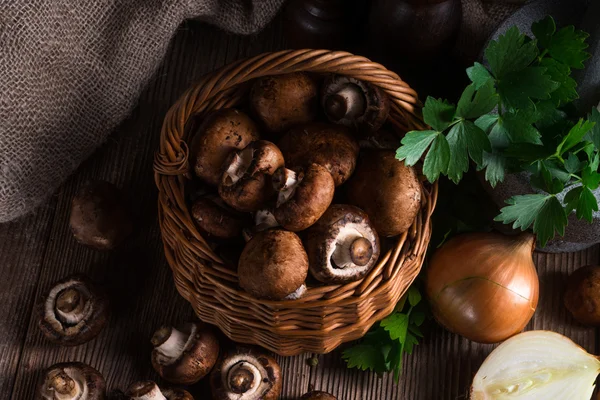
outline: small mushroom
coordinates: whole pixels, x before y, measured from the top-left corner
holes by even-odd
[[[258,129],[255,123],[243,112],[233,109],[222,109],[209,114],[200,125],[192,140],[190,152],[190,161],[196,175],[205,182],[215,186],[219,184],[222,172],[221,167],[228,156],[234,151],[243,149],[251,142],[259,139]]]
[[[163,326],[155,332],[151,340],[154,347],[152,354],[152,365],[162,378],[172,383],[189,385],[196,383],[210,372],[218,357],[219,351],[219,342],[212,330],[200,323],[187,323],[178,329],[167,326]]]
[[[257,211],[262,208],[273,194],[270,177],[280,167],[284,165],[284,160],[281,152],[276,145],[267,141],[261,140],[252,143],[242,150],[232,153],[224,163],[224,170],[219,187],[219,194],[225,203],[238,211],[247,212]]]
[[[312,391],[307,393],[300,398],[300,400],[337,400],[337,398],[329,393],[328,393],[321,391]]]
[[[331,173],[336,187],[345,182],[352,174],[355,168],[359,150],[358,144],[351,134],[350,130],[344,126],[321,123],[311,123],[294,128],[282,137],[278,144],[283,154],[287,167],[305,167],[314,163],[323,166]]]
[[[313,121],[316,117],[318,105],[318,88],[316,82],[303,72],[288,73],[290,74],[268,76],[260,78],[252,85],[250,96],[250,103],[254,113],[262,123],[266,130],[272,133],[282,132],[297,124]]]
[[[73,198],[70,217],[70,227],[75,239],[80,243],[98,250],[111,250],[119,245],[132,233],[133,227],[129,211],[125,205],[121,191],[114,185],[105,181],[98,180],[86,183],[75,197]]]
[[[213,400],[275,400],[279,398],[282,386],[282,379],[279,365],[273,357],[253,348],[238,348],[225,354],[211,373],[210,380]]]
[[[408,167],[402,162],[396,159],[394,151],[382,150],[378,151],[368,150],[361,153],[355,173],[346,186],[346,193],[350,203],[357,206],[366,212],[374,226],[380,236],[394,236],[407,231],[414,221],[421,207],[421,187],[417,176],[413,167]]]
[[[296,232],[306,229],[315,223],[327,209],[333,200],[335,186],[332,176],[325,167],[313,163],[304,168],[297,168],[293,170],[282,167],[275,171],[272,180],[274,189],[278,191],[277,203],[274,212],[275,219],[285,229]]]
[[[198,227],[204,232],[213,237],[224,239],[233,239],[241,236],[243,229],[249,226],[250,222],[247,215],[232,209],[227,205],[223,201],[220,197],[212,195],[200,198],[193,203],[192,208],[192,216]]]
[[[141,382],[136,382],[129,386],[126,395],[132,400],[194,400],[193,396],[185,390],[181,389],[165,389],[161,390],[155,382],[151,381],[139,381]]]
[[[100,372],[88,365],[78,362],[68,362],[56,364],[48,368],[44,373],[44,379],[38,389],[38,394],[39,398],[47,400],[106,400],[106,388],[105,381]]]
[[[107,323],[109,314],[108,297],[88,278],[82,275],[71,275],[53,284],[52,288],[44,295],[38,306],[39,321],[38,325],[46,338],[56,344],[67,346],[75,346],[89,341],[98,335]]]
[[[390,108],[390,99],[382,89],[369,83],[350,77],[338,75],[331,75],[325,81],[322,88],[321,103],[327,117],[331,122],[354,128],[362,134],[368,134],[379,130],[388,117]]]
[[[349,205],[337,204],[331,206],[319,220],[307,231],[305,243],[309,261],[309,266],[312,276],[323,283],[346,283],[362,279],[371,269],[375,265],[380,253],[380,245],[378,236],[366,213],[357,207]]]
[[[281,300],[297,291],[305,282],[308,272],[308,258],[300,239],[295,233],[278,229],[272,229],[256,233],[247,243],[238,262],[238,274],[240,286],[254,297],[276,300]]]

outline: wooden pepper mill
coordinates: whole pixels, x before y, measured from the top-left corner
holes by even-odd
[[[290,48],[305,48],[337,50],[350,48],[362,33],[362,27],[366,21],[366,0],[289,0],[284,10],[284,32]]]

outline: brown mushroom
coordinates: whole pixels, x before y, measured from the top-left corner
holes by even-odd
[[[334,180],[335,186],[339,186],[351,176],[355,168],[359,151],[359,147],[348,128],[343,126],[321,123],[311,123],[294,128],[281,138],[278,144],[288,168],[297,167],[305,167],[313,163],[323,166],[330,172]]]
[[[178,329],[168,326],[163,326],[155,332],[151,340],[154,347],[152,354],[152,365],[162,378],[172,383],[186,385],[196,383],[210,372],[218,357],[219,351],[219,342],[212,330],[200,323],[187,323]]]
[[[574,271],[568,278],[564,302],[565,306],[575,319],[582,324],[590,326],[600,326],[600,266],[584,266]]]
[[[197,199],[192,206],[192,216],[198,227],[204,232],[213,237],[224,239],[231,239],[240,237],[244,228],[250,226],[249,216],[232,209],[218,196],[210,195]]]
[[[346,193],[350,202],[366,212],[374,226],[380,236],[394,236],[407,231],[414,221],[421,207],[421,187],[414,169],[397,160],[394,152],[385,150],[379,151],[370,150],[361,153],[355,173],[346,186]]]
[[[388,117],[390,108],[390,99],[382,89],[369,83],[350,77],[339,75],[331,75],[325,81],[322,88],[321,103],[326,115],[331,122],[355,128],[359,133],[368,134],[379,130]]]
[[[306,232],[305,247],[308,255],[310,272],[314,278],[325,283],[345,283],[362,279],[374,266],[380,254],[380,245],[378,236],[366,213],[357,207],[349,205],[337,204],[331,206],[319,220]]]
[[[205,182],[215,186],[219,184],[222,172],[221,168],[227,157],[234,151],[243,149],[251,142],[259,139],[258,129],[255,123],[243,112],[233,109],[222,109],[209,114],[200,125],[193,137],[190,152],[190,161],[196,175]]]
[[[239,347],[235,350],[225,353],[210,375],[210,382],[213,400],[275,400],[279,398],[282,386],[282,380],[280,368],[276,360],[266,353],[254,348]]]
[[[281,300],[299,290],[304,283],[308,273],[308,258],[300,239],[295,233],[278,229],[271,229],[261,232],[257,232],[247,243],[240,257],[238,265],[238,274],[240,286],[254,297],[276,300]]]
[[[39,398],[47,400],[106,400],[106,386],[105,381],[100,372],[88,365],[78,362],[68,362],[56,364],[48,368],[44,373],[44,377],[43,381],[38,388],[38,394]]]
[[[75,239],[80,243],[98,250],[111,250],[119,245],[132,233],[133,227],[129,211],[125,205],[121,191],[114,185],[105,181],[98,180],[86,183],[72,201],[70,220],[70,227]]]
[[[264,210],[259,210],[255,213],[254,218],[255,223],[254,230],[256,232],[258,232],[276,227],[279,225],[273,213],[273,209],[262,209]]]
[[[108,296],[101,290],[88,278],[82,275],[71,275],[53,284],[51,288],[46,292],[38,306],[39,319],[38,324],[45,337],[53,343],[66,346],[75,346],[89,341],[98,335],[107,323],[109,315]]]
[[[388,130],[380,130],[368,135],[359,141],[359,147],[362,149],[388,150],[392,150],[396,151],[401,145],[401,140],[398,135]]]
[[[155,382],[151,381],[139,381],[141,382],[136,382],[129,386],[126,395],[132,400],[194,400],[193,396],[185,390],[181,389],[165,389],[161,390]]]
[[[260,78],[252,85],[250,96],[250,103],[254,113],[262,123],[266,130],[272,133],[282,132],[297,124],[313,121],[316,116],[318,105],[318,88],[316,82],[303,72],[288,73],[290,74],[268,76]]]
[[[249,212],[256,211],[262,208],[273,194],[273,190],[270,179],[272,174],[280,167],[284,165],[284,159],[278,147],[270,142],[262,140],[252,143],[242,150],[232,153],[224,164],[224,170],[219,187],[219,194],[225,203],[238,211]]]
[[[274,214],[276,220],[285,229],[296,232],[306,229],[315,223],[323,214],[332,202],[335,189],[333,178],[326,168],[317,164],[310,164],[305,169],[299,168],[292,170],[281,167],[274,173],[272,180],[274,189],[278,191],[278,197]]]
[[[328,393],[321,391],[312,391],[310,392],[305,394],[299,399],[302,400],[337,400],[337,398],[329,393]]]

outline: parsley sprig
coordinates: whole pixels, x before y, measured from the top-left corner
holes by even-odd
[[[571,76],[571,70],[583,68],[590,54],[585,51],[588,34],[571,26],[557,30],[553,19],[548,17],[532,25],[533,39],[521,33],[515,26],[489,44],[485,52],[486,65],[477,62],[466,71],[472,83],[466,87],[456,105],[440,99],[428,97],[423,108],[423,118],[431,130],[407,132],[396,156],[410,166],[423,159],[423,172],[429,181],[434,183],[442,174],[455,183],[459,182],[472,163],[481,171],[485,170],[485,178],[493,187],[504,180],[506,174],[525,171],[531,174],[532,193],[511,197],[496,219],[524,231],[532,227],[543,247],[557,233],[563,236],[568,216],[574,210],[577,217],[591,221],[593,211],[598,211],[598,205],[592,191],[599,186],[600,113],[595,108],[587,119],[571,120],[565,110],[570,103],[578,97],[575,80]],[[556,196],[569,188],[563,199]]]
[[[362,340],[353,346],[343,351],[342,357],[347,363],[348,368],[357,368],[364,371],[369,370],[380,374],[393,371],[397,380],[401,373],[404,354],[412,354],[413,349],[423,335],[420,329],[427,316],[426,306],[418,289],[413,284],[397,305],[394,312],[369,331]]]

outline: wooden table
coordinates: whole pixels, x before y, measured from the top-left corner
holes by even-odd
[[[176,292],[170,271],[164,259],[156,214],[157,192],[153,182],[152,165],[163,117],[169,107],[188,86],[206,72],[239,58],[285,47],[280,19],[276,19],[262,34],[251,37],[232,36],[196,22],[185,24],[178,33],[162,66],[148,85],[128,120],[118,127],[109,141],[70,178],[51,199],[33,215],[0,227],[0,399],[32,399],[43,369],[53,363],[71,360],[89,363],[102,372],[107,379],[109,388],[125,388],[136,379],[158,379],[149,362],[151,348],[149,337],[160,324],[181,322],[194,317],[192,309]],[[468,398],[468,388],[472,377],[493,346],[473,344],[434,325],[412,355],[406,358],[400,383],[395,383],[392,376],[379,377],[374,374],[346,369],[338,351],[319,357],[319,365],[311,369],[306,362],[310,355],[279,359],[285,376],[283,400],[294,400],[311,387],[332,392],[341,400],[451,400]],[[73,272],[83,272],[108,285],[113,303],[113,314],[108,326],[97,339],[76,348],[55,347],[44,340],[38,328],[34,306],[41,294],[55,281]],[[69,231],[68,218],[71,198],[87,179],[106,179],[130,190],[128,194],[134,199],[139,221],[137,233],[125,246],[111,253],[101,253],[77,245]],[[541,281],[540,305],[529,329],[551,329],[567,335],[589,351],[597,353],[599,341],[596,330],[577,326],[561,305],[565,276],[581,265],[598,263],[599,249],[595,247],[576,254],[535,254]],[[192,388],[198,399],[210,399],[205,384],[201,383]]]

